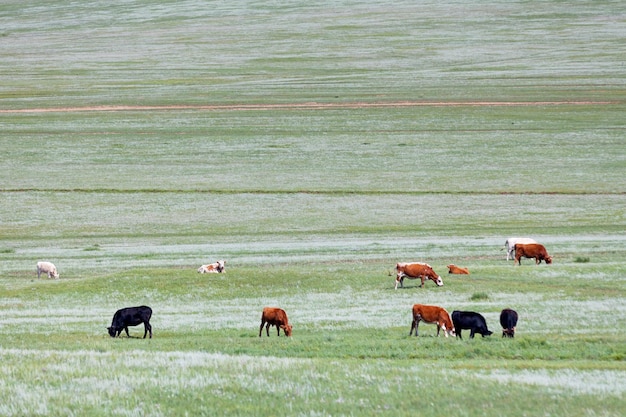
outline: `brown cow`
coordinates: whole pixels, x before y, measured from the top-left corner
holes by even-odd
[[[429,279],[433,281],[439,286],[443,286],[443,282],[440,276],[435,272],[431,266],[425,263],[421,263],[417,262],[413,263],[407,263],[401,262],[396,265],[397,276],[396,277],[395,289],[397,289],[399,283],[402,288],[403,286],[403,281],[405,277],[412,279],[421,278],[421,287],[423,287],[426,279]]]
[[[453,264],[451,264],[447,266],[449,270],[449,274],[470,274],[469,270],[466,268],[459,267]]]
[[[437,325],[437,338],[442,328],[446,338],[448,335],[455,336],[455,329],[448,313],[443,307],[419,304],[414,304],[412,310],[412,316],[413,318],[409,337],[415,328],[415,335],[418,336],[418,330],[419,322],[422,321],[428,323]]]
[[[280,336],[280,329],[283,329],[287,337],[291,336],[292,332],[292,326],[288,322],[288,318],[286,312],[282,309],[274,307],[264,307],[262,314],[262,319],[259,332],[259,337],[261,337],[262,333],[263,326],[266,325],[266,333],[269,338],[269,329],[270,325],[276,326],[277,330],[277,335]]]
[[[535,258],[536,264],[540,264],[542,260],[545,260],[546,264],[552,264],[552,257],[548,255],[548,254],[544,246],[540,244],[515,244],[515,263],[521,265],[521,257],[530,258]]]

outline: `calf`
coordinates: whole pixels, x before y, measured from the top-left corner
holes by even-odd
[[[518,313],[514,310],[506,308],[502,310],[500,316],[500,323],[503,329],[502,337],[508,337],[513,338],[514,336],[518,319]]]
[[[442,328],[446,338],[448,335],[455,336],[455,329],[448,313],[443,307],[419,304],[414,304],[412,310],[412,323],[409,335],[410,337],[415,328],[415,335],[418,336],[418,327],[420,321],[437,325],[437,338]]]
[[[39,261],[41,262],[37,262],[37,275],[39,280],[41,273],[47,274],[48,278],[53,277],[57,280],[59,278],[59,274],[56,267],[53,263],[44,261]]]
[[[515,245],[515,260],[514,264],[521,265],[521,257],[530,258],[535,258],[536,264],[540,264],[542,260],[545,260],[546,264],[552,264],[552,257],[548,255],[547,251],[543,245],[539,244],[519,244],[519,243]]]
[[[134,326],[144,323],[144,334],[143,338],[145,339],[148,332],[150,333],[150,338],[152,338],[152,328],[149,322],[152,314],[152,309],[147,306],[140,306],[138,307],[131,307],[120,309],[114,314],[111,326],[107,328],[108,332],[111,337],[118,337],[121,333],[123,329],[129,338],[128,326]]]
[[[197,272],[200,273],[221,273],[225,271],[225,261],[223,260],[219,260],[211,264],[202,265],[198,268]]]
[[[402,288],[403,286],[403,281],[405,277],[412,279],[421,279],[421,287],[424,287],[425,280],[429,279],[435,282],[437,286],[443,286],[443,282],[441,278],[433,269],[429,264],[419,262],[409,263],[401,262],[396,264],[396,273],[397,271],[395,289],[397,289],[399,283]]]
[[[261,323],[259,333],[259,337],[261,337],[263,327],[266,326],[266,333],[269,338],[269,329],[270,325],[276,326],[277,330],[277,335],[280,336],[280,329],[283,329],[286,336],[290,337],[292,333],[292,326],[288,322],[288,318],[286,312],[282,309],[274,307],[264,307],[262,314]]]
[[[452,321],[456,332],[456,336],[462,339],[462,335],[461,334],[463,329],[470,329],[470,338],[474,338],[475,333],[480,333],[482,337],[491,335],[493,333],[488,330],[485,318],[479,313],[467,311],[453,311],[452,316]]]
[[[449,274],[470,274],[469,270],[466,268],[459,267],[453,264],[451,264],[447,266],[449,270]]]

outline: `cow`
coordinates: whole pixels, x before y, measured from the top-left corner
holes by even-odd
[[[518,319],[518,313],[514,310],[508,308],[501,310],[500,319],[500,323],[503,329],[502,333],[502,337],[508,337],[513,338],[514,336]]]
[[[108,332],[111,337],[118,337],[124,329],[128,337],[130,337],[128,330],[128,326],[136,326],[142,323],[144,324],[144,334],[143,338],[145,339],[148,331],[152,339],[152,328],[149,322],[152,314],[152,309],[147,306],[139,306],[137,307],[131,307],[120,309],[114,314],[111,326],[107,328]]]
[[[453,264],[447,265],[447,266],[449,270],[449,274],[470,274],[469,270],[466,268],[459,267]]]
[[[524,244],[533,243],[537,243],[536,241],[530,238],[519,238],[511,237],[506,240],[504,246],[501,250],[506,248],[507,254],[506,260],[514,259],[515,247],[516,243]]]
[[[519,244],[519,243],[515,245],[515,260],[514,264],[521,265],[521,259],[522,257],[535,259],[536,264],[540,264],[542,260],[545,260],[546,264],[552,264],[552,257],[548,255],[547,251],[543,245],[535,243],[536,244]]]
[[[488,330],[485,318],[479,313],[468,311],[453,311],[452,316],[452,321],[456,332],[456,336],[462,339],[462,335],[461,334],[463,329],[470,329],[470,338],[474,338],[475,333],[480,333],[482,337],[491,335],[493,332]]]
[[[37,262],[37,275],[39,280],[42,273],[47,274],[48,278],[53,277],[57,280],[59,278],[59,274],[56,267],[53,263],[45,261],[39,261],[41,262]]]
[[[439,337],[440,330],[443,329],[446,338],[448,335],[455,336],[455,329],[448,313],[444,308],[437,306],[418,304],[414,304],[412,308],[412,322],[409,336],[411,336],[414,328],[415,330],[415,336],[418,337],[418,328],[420,320],[426,322],[424,323],[437,324],[437,337]]]
[[[440,276],[435,272],[431,266],[426,263],[421,263],[417,262],[413,263],[407,263],[401,262],[396,265],[397,273],[395,287],[396,291],[399,283],[402,288],[403,286],[403,281],[405,277],[412,279],[421,278],[421,287],[424,287],[424,283],[427,278],[435,282],[437,286],[443,286],[443,282]]]
[[[197,272],[202,274],[207,273],[221,273],[225,272],[225,261],[223,260],[219,260],[215,262],[211,264],[209,264],[203,265],[198,268]]]
[[[290,337],[292,333],[292,326],[288,322],[288,318],[286,313],[283,309],[275,307],[264,307],[262,314],[261,323],[259,331],[259,337],[261,337],[264,324],[266,328],[266,333],[269,338],[269,329],[270,325],[276,326],[277,330],[277,335],[280,336],[280,329],[283,329],[286,336]]]

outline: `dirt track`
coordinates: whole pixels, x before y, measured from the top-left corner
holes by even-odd
[[[618,103],[611,101],[544,101],[522,102],[478,101],[439,102],[431,101],[400,101],[396,102],[359,102],[325,103],[312,102],[300,103],[266,104],[197,105],[174,105],[152,106],[107,105],[99,106],[71,107],[12,109],[0,109],[0,113],[32,113],[61,112],[96,112],[100,111],[111,112],[138,111],[161,111],[184,110],[229,111],[269,110],[278,109],[286,110],[293,109],[315,110],[320,109],[335,109],[382,108],[413,107],[505,107],[540,106],[583,105],[609,105]]]

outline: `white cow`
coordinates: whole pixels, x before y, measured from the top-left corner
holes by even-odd
[[[218,260],[218,261],[211,264],[208,264],[200,266],[197,271],[199,273],[221,273],[225,271],[225,261],[223,260]]]
[[[39,261],[41,262],[37,262],[37,272],[38,278],[39,280],[41,273],[47,274],[47,275],[49,279],[52,275],[55,279],[59,279],[59,274],[56,267],[53,263],[45,261]]]
[[[506,249],[507,253],[506,260],[514,259],[515,246],[517,243],[521,244],[538,243],[534,239],[528,238],[517,238],[513,237],[507,239],[502,249]]]

